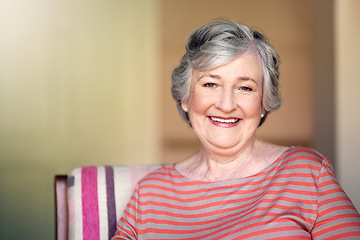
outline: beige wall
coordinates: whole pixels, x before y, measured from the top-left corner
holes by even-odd
[[[360,1],[356,0],[335,0],[335,29],[336,53],[335,57],[336,67],[336,78],[335,82],[336,96],[336,145],[338,176],[339,180],[355,204],[358,210],[360,210],[360,186],[359,188],[360,179],[359,175],[360,171],[360,151],[359,153],[360,143],[359,139],[360,133],[360,114],[359,110],[360,96],[359,92],[360,86],[359,68],[360,64],[359,58],[360,54],[360,29],[358,25],[360,22]]]
[[[68,173],[72,168],[82,165],[105,164],[130,164],[151,163],[159,161],[159,133],[158,129],[159,109],[158,96],[160,29],[160,2],[155,0],[111,0],[63,1],[23,0],[1,0],[0,5],[0,239],[52,239],[54,227],[53,192],[53,176],[57,173]]]

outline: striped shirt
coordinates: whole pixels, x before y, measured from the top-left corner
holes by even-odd
[[[114,239],[251,239],[255,240],[274,239],[278,240],[289,239],[293,240],[310,239],[360,239],[360,217],[353,205],[336,180],[332,167],[328,159],[312,149],[300,147],[291,147],[286,151],[272,164],[261,172],[245,178],[211,182],[206,182],[189,179],[180,174],[173,165],[166,165],[153,172],[140,181],[124,211],[124,215],[117,224],[117,229]]]

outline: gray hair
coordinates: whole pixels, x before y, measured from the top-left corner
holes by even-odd
[[[229,20],[215,20],[194,31],[190,36],[186,44],[186,52],[180,61],[180,65],[173,70],[172,77],[172,95],[176,102],[181,116],[187,123],[190,123],[188,115],[181,107],[181,103],[187,100],[190,94],[190,88],[193,70],[196,69],[200,71],[207,71],[226,64],[230,62],[240,55],[248,51],[253,53],[260,57],[263,71],[263,96],[262,103],[266,113],[259,124],[261,125],[268,113],[278,109],[281,104],[281,99],[279,91],[279,56],[276,50],[261,33],[239,23]]]

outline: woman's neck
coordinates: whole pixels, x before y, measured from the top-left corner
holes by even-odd
[[[256,140],[253,145],[234,155],[221,155],[210,152],[203,148],[202,148],[196,153],[184,161],[177,164],[176,166],[177,170],[185,176],[191,179],[211,182],[232,179],[241,178],[253,175],[263,170],[276,160],[277,158],[286,148],[268,143],[258,140]]]

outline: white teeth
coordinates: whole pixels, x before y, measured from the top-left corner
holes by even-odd
[[[235,123],[239,121],[239,119],[223,119],[214,117],[210,117],[212,120],[217,122],[224,123]]]

